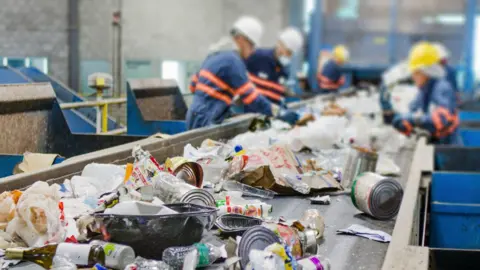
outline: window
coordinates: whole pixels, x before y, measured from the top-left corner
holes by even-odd
[[[161,75],[162,79],[172,79],[176,81],[179,88],[182,93],[188,93],[185,91],[189,88],[186,85],[187,81],[185,69],[185,64],[182,63],[178,61],[166,60],[168,61],[163,61],[161,65]]]
[[[341,2],[341,6],[337,9],[336,16],[341,19],[354,19],[358,18],[359,9],[359,5],[358,0],[344,0],[342,1]]]
[[[316,0],[304,0],[304,31],[308,33],[310,29],[310,21],[312,12],[315,10],[316,2]]]
[[[48,73],[48,59],[44,57],[0,57],[3,65],[5,66],[9,66],[15,68],[30,67],[34,67],[46,74]]]

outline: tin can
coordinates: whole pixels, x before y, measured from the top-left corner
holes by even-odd
[[[184,180],[185,182],[200,188],[203,186],[203,170],[200,164],[196,162],[192,162],[182,157],[176,157],[165,160],[165,166],[169,172],[170,172],[178,178]]]
[[[245,269],[249,261],[249,254],[251,250],[263,250],[272,244],[277,243],[281,243],[281,239],[271,230],[263,226],[256,226],[249,229],[243,234],[241,239],[238,245],[238,255],[241,259],[240,261],[242,269]]]
[[[378,158],[378,154],[376,152],[370,151],[366,149],[356,147],[358,148],[352,148],[348,155],[343,172],[341,181],[341,185],[346,189],[350,188],[355,177],[361,173],[366,172],[373,172],[375,171]]]
[[[171,203],[177,203],[181,202],[185,203],[189,203],[207,206],[214,207],[216,206],[215,201],[212,195],[207,191],[196,187],[186,183],[171,174],[162,172],[153,179],[154,195],[158,196],[162,201],[168,204]]]
[[[351,194],[352,203],[354,204],[357,209],[375,218],[383,220],[391,219],[396,216],[399,210],[403,195],[403,190],[401,185],[394,179],[386,177],[370,172],[365,172],[356,177],[352,185]]]

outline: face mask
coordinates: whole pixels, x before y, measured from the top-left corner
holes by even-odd
[[[279,61],[282,66],[288,66],[291,62],[291,58],[282,55],[282,56],[279,57]]]

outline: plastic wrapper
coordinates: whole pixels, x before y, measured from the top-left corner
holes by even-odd
[[[51,270],[76,270],[78,269],[76,265],[67,258],[60,256],[55,256],[53,259],[52,266]]]
[[[247,265],[246,269],[263,270],[286,270],[284,261],[281,257],[274,253],[269,251],[256,250],[254,249],[250,251],[249,256],[250,263]]]
[[[36,182],[22,194],[17,203],[15,217],[9,223],[7,227],[7,232],[11,234],[16,234],[26,242],[28,246],[42,246],[49,242],[59,242],[63,241],[65,234],[64,222],[61,219],[61,213],[59,206],[58,186],[54,185],[50,186],[45,182]]]
[[[218,142],[212,141],[211,142],[214,146],[210,147],[203,147],[198,149],[194,148],[191,144],[187,144],[184,148],[184,153],[183,157],[189,160],[193,160],[200,164],[203,170],[203,176],[204,180],[215,184],[219,183],[225,171],[228,169],[229,165],[224,159],[228,156],[224,154],[232,151],[231,147],[225,144],[217,145]],[[230,150],[221,150],[227,148]]]
[[[290,186],[296,191],[302,194],[309,194],[311,190],[310,186],[302,181],[302,177],[298,177],[295,175],[290,175],[284,174],[283,177]]]
[[[261,189],[253,187],[234,181],[224,181],[222,184],[222,188],[227,191],[237,191],[241,192],[245,196],[256,197],[266,199],[272,199],[275,195],[276,193],[272,191],[268,190]]]
[[[320,168],[324,170],[331,171],[335,170],[337,168],[343,168],[345,164],[348,153],[348,148],[342,149],[326,149],[313,152],[316,157],[314,158],[316,167]]]
[[[299,127],[292,130],[285,136],[281,136],[280,143],[285,143],[294,151],[298,152],[304,148],[308,148],[313,150],[326,149],[331,149],[333,145],[339,142],[342,135],[347,124],[347,119],[344,117],[330,116],[332,117],[321,117],[312,122],[310,122],[304,127]]]
[[[135,159],[132,170],[131,176],[124,181],[125,186],[133,190],[145,186],[152,185],[152,178],[154,177],[164,170],[155,159],[149,152],[144,150],[141,147],[137,146],[133,148],[132,153]]]
[[[180,202],[183,196],[188,192],[192,190],[197,189],[196,187],[186,183],[183,181],[168,173],[162,172],[157,175],[153,180],[154,194],[161,200],[166,203],[173,203]]]
[[[400,175],[401,171],[400,172],[400,167],[391,159],[385,154],[380,154],[378,158],[376,169],[376,173],[383,175]]]
[[[132,264],[128,265],[125,269],[126,270],[174,270],[170,266],[165,263],[165,262],[157,260],[152,260],[146,259],[142,257],[136,257],[135,262]]]
[[[91,163],[84,167],[81,176],[95,178],[102,181],[96,181],[91,184],[95,185],[100,192],[105,192],[110,191],[118,187],[122,182],[123,178],[125,174],[125,169],[121,166],[110,164]]]
[[[314,209],[309,209],[304,212],[304,213],[300,221],[305,227],[316,231],[316,238],[319,239],[323,237],[325,228],[325,223],[324,219],[320,214],[318,210]]]

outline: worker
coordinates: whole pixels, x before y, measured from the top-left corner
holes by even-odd
[[[284,85],[289,76],[288,70],[293,54],[300,51],[302,49],[304,41],[302,33],[296,27],[289,27],[281,32],[276,45],[275,48],[266,48],[258,49],[246,60],[246,64],[250,80],[256,85],[256,91],[266,97],[272,102],[279,104],[283,104],[286,94],[286,88]]]
[[[326,62],[318,74],[317,77],[320,90],[320,93],[333,93],[338,92],[338,90],[345,82],[345,78],[342,74],[341,68],[349,59],[349,51],[345,46],[341,45],[337,45],[333,50],[331,59]]]
[[[410,105],[410,113],[403,115],[396,115],[392,123],[395,128],[408,136],[413,133],[413,128],[417,127],[428,132],[433,143],[442,144],[458,144],[457,129],[459,123],[458,116],[456,109],[456,100],[455,93],[451,85],[444,77],[446,72],[440,64],[440,55],[434,45],[428,42],[421,42],[413,46],[409,54],[408,67],[412,75],[412,79],[419,90],[415,99]]]
[[[273,104],[266,98],[255,91],[254,86],[248,77],[246,68],[244,61],[253,53],[255,46],[259,44],[263,30],[261,22],[257,19],[249,16],[245,16],[238,19],[234,24],[230,32],[230,37],[227,39],[223,38],[219,43],[212,46],[211,51],[202,64],[199,72],[194,75],[191,85],[194,94],[193,101],[187,113],[186,120],[188,129],[199,128],[214,124],[218,124],[231,115],[230,108],[232,104],[242,103],[246,112],[254,112],[263,114],[269,116],[275,116],[290,123],[294,123],[298,118],[297,113],[280,110],[279,106]]]
[[[449,52],[443,44],[436,42],[438,43],[434,43],[435,46],[438,51],[440,59],[440,63],[444,68],[446,72],[446,78],[447,80],[451,85],[455,92],[457,97],[457,101],[461,100],[460,99],[460,92],[458,88],[456,73],[455,69],[450,65],[449,65],[448,61],[450,54]]]

